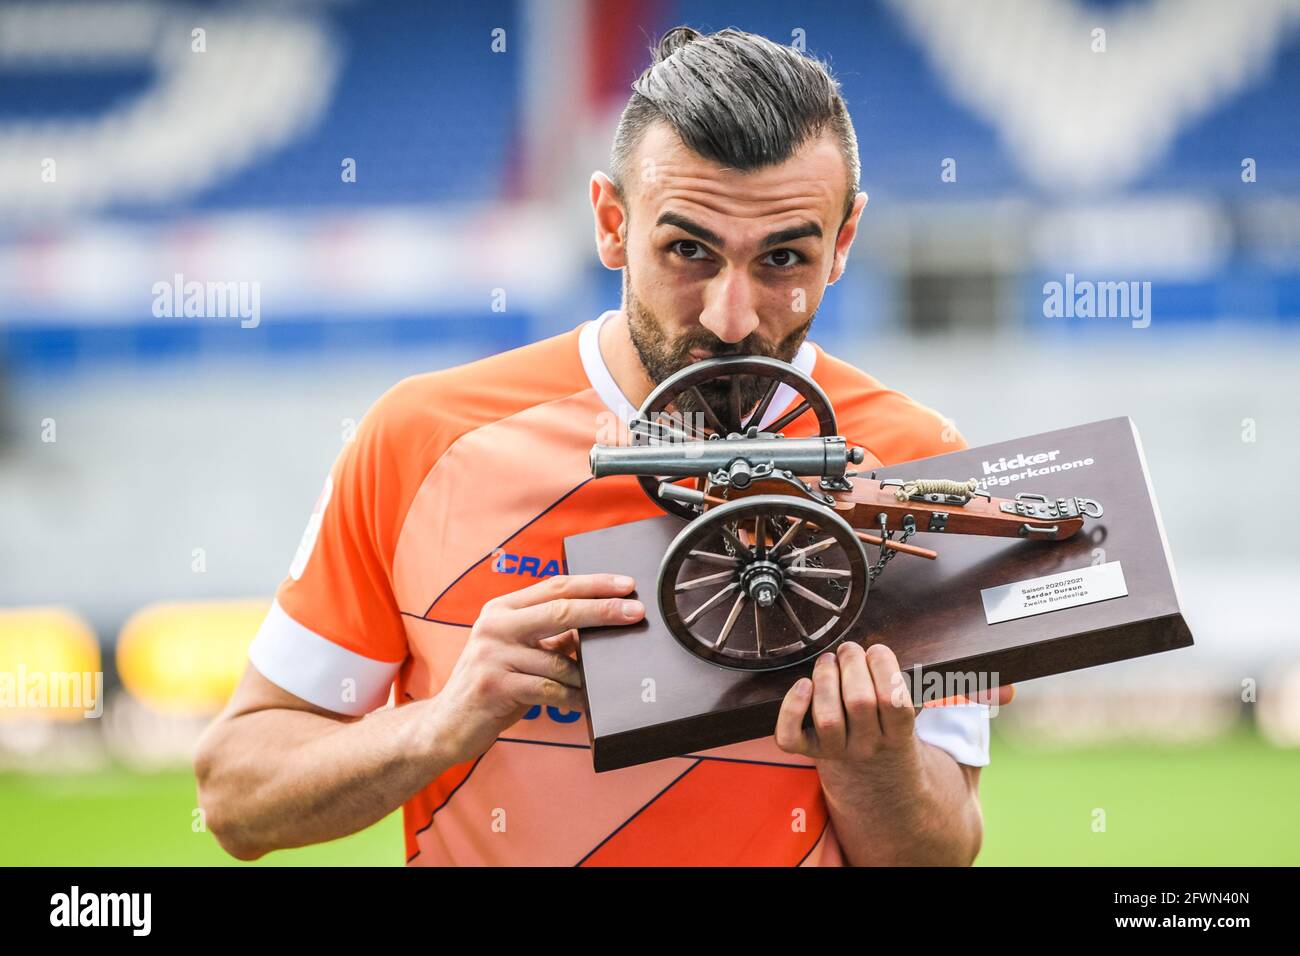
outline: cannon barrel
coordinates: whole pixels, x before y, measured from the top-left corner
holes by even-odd
[[[737,459],[742,459],[753,467],[770,461],[776,470],[788,471],[798,476],[844,476],[848,465],[862,463],[863,451],[859,448],[850,449],[842,436],[802,438],[744,438],[660,443],[645,445],[594,445],[589,453],[592,476],[631,475],[680,478],[706,476],[721,469],[729,469]]]

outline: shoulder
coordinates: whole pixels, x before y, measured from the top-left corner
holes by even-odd
[[[575,330],[445,369],[412,375],[393,385],[374,402],[358,428],[358,438],[371,453],[405,457],[414,467],[428,466],[461,435],[536,405],[589,388],[578,354],[577,334]]]
[[[835,411],[839,430],[851,442],[863,446],[881,466],[943,454],[968,447],[965,440],[951,419],[940,411],[886,385],[866,372],[814,345],[817,355],[812,376],[827,394]]]

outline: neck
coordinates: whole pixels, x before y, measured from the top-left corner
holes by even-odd
[[[655,386],[646,372],[630,336],[626,311],[620,309],[614,317],[607,320],[601,327],[598,342],[601,354],[611,375],[623,394],[636,407],[640,407]]]

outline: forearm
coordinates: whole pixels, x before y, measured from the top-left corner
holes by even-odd
[[[961,767],[945,752],[913,736],[914,746],[881,753],[868,764],[854,764],[843,761],[818,761],[817,765],[835,833],[846,858],[853,865],[969,865],[977,855],[982,839],[982,820],[978,799]]]
[[[307,712],[278,709],[245,713],[214,724],[202,740],[196,762],[200,801],[209,828],[228,851],[242,859],[253,859],[273,850],[335,839],[357,831],[385,817],[458,760],[437,727],[436,698],[381,711],[356,721],[342,722]]]

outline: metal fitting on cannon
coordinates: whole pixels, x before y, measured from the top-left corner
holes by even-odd
[[[593,445],[588,461],[593,476],[630,475],[680,478],[709,476],[721,471],[726,472],[737,487],[745,487],[762,465],[764,471],[787,472],[801,476],[844,477],[849,465],[864,461],[863,449],[849,447],[841,435],[803,438],[738,438],[721,440],[677,442],[637,446]]]

